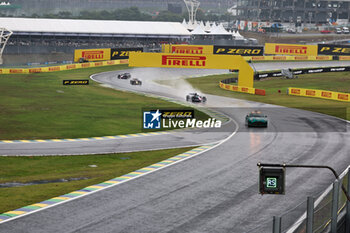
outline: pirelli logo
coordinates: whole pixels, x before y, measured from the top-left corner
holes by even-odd
[[[49,67],[49,71],[60,71],[60,67]]]
[[[82,53],[82,57],[83,57],[88,60],[103,59],[104,57],[104,51],[102,50],[100,51],[83,51]]]
[[[89,80],[63,80],[63,85],[89,85]]]
[[[203,47],[197,46],[172,46],[172,50],[171,51],[172,53],[189,54],[203,54]]]
[[[298,60],[308,60],[308,56],[295,56],[295,58],[293,59]]]
[[[291,93],[294,94],[300,95],[301,91],[300,93],[300,89],[291,89]]]
[[[316,60],[329,60],[329,57],[327,56],[318,56],[317,55]]]
[[[205,67],[206,63],[206,57],[204,56],[190,56],[172,55],[162,55],[162,61],[161,61],[163,66],[182,67],[182,66],[197,67]]]
[[[66,65],[66,69],[75,69],[76,67],[76,65]]]
[[[23,73],[23,69],[10,69],[10,71],[8,72],[13,73]]]
[[[256,56],[251,58],[253,59],[251,60],[265,60],[265,57],[263,56]]]
[[[343,100],[349,100],[349,95],[347,94],[340,94],[339,92],[338,97],[338,99]]]
[[[274,55],[273,60],[286,60],[286,57],[279,56],[275,56]]]
[[[33,69],[29,69],[29,73],[38,73],[42,72],[41,68],[31,68]]]
[[[297,54],[306,55],[307,53],[307,47],[305,46],[298,46],[280,45],[276,45],[275,47],[275,51],[276,53],[289,54]]]
[[[332,98],[332,92],[328,92],[322,91],[321,94],[322,97],[328,98]]]
[[[306,95],[309,96],[315,96],[316,95],[316,91],[312,90],[306,90]]]

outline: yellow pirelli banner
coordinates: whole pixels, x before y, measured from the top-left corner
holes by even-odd
[[[259,95],[265,96],[266,93],[265,90],[259,89],[248,87],[238,86],[230,84],[226,84],[222,82],[219,83],[220,88],[231,91],[238,92],[246,93],[250,94]]]
[[[328,61],[333,60],[333,56],[255,56],[249,57],[251,56],[245,56],[244,59],[248,61]],[[350,57],[349,55],[349,59],[350,61]],[[347,60],[346,59],[342,59],[343,60]],[[341,59],[339,58],[340,61]]]
[[[215,55],[205,54],[201,55],[195,54],[183,54],[161,53],[140,53],[130,52],[129,57],[129,66],[134,67],[149,67],[172,68],[183,68],[206,69],[236,69],[239,71],[238,76],[238,85],[246,87],[253,87],[253,82],[254,72],[248,63],[244,60],[242,56],[234,55],[230,56],[224,55]]]
[[[176,45],[170,44],[169,51],[168,53],[188,54],[213,54],[213,47],[215,46],[209,45]],[[165,51],[167,51],[166,48]]]
[[[79,62],[79,58],[83,58],[89,61],[106,61],[111,59],[111,49],[109,48],[105,48],[107,49],[78,49],[74,51],[74,62]]]
[[[350,60],[350,56],[339,56],[339,60]]]
[[[302,56],[317,56],[318,54],[318,49],[317,45],[309,45],[289,44],[285,44],[269,43],[265,43],[265,54],[287,55]]]
[[[126,64],[128,63],[128,59],[124,59],[126,60],[116,60],[97,62],[81,63],[62,65],[58,66],[44,67],[36,68],[22,69],[18,68],[14,69],[0,69],[0,74],[23,74],[34,73],[53,72],[67,70],[77,69],[84,68],[113,65],[122,64]]]
[[[350,102],[350,93],[345,93],[337,92],[322,90],[311,89],[297,88],[292,87],[288,88],[288,94],[291,95],[301,96],[308,97],[320,98],[334,100],[348,102]]]
[[[251,94],[255,94],[255,88],[245,87],[228,84],[225,84],[221,82],[220,83],[220,88],[227,90],[233,91],[246,93]]]

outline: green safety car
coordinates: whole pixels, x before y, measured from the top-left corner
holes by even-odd
[[[245,121],[245,125],[248,127],[267,127],[268,125],[268,120],[267,116],[263,114],[259,111],[254,111],[246,115]]]

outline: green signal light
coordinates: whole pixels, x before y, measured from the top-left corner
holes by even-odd
[[[277,178],[271,178],[267,177],[266,180],[266,187],[269,188],[277,188]]]

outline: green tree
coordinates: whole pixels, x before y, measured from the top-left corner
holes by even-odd
[[[181,22],[183,19],[182,15],[177,14],[167,11],[161,11],[155,18],[154,20],[157,21],[164,21],[177,22]]]

